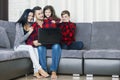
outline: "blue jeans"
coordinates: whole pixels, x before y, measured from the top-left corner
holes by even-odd
[[[50,71],[55,71],[56,72],[57,71],[60,60],[61,56],[61,46],[59,44],[56,44],[52,45],[52,63],[50,67]],[[46,46],[39,46],[38,49],[39,61],[42,67],[46,72],[47,70],[47,60],[46,55],[47,51]]]
[[[84,45],[82,41],[75,41],[77,42],[72,42],[72,44],[68,46],[66,44],[62,44],[62,49],[68,49],[75,50],[79,50],[83,49]]]

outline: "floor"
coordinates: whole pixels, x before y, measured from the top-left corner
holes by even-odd
[[[76,75],[78,76],[74,75],[59,75],[57,80],[120,80],[120,78],[116,77],[112,78],[111,76],[92,76],[90,75],[86,77],[87,76],[82,76]],[[15,79],[18,80],[51,80],[49,76],[49,78],[45,78],[37,79],[31,75],[27,75],[29,76],[24,76],[20,78]]]

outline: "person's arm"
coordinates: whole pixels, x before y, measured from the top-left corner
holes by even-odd
[[[70,35],[68,36],[72,37],[76,37],[75,36],[76,24],[75,23],[71,23],[71,21],[69,24],[70,28],[69,26],[70,31]]]
[[[71,38],[75,36],[76,25],[74,23],[68,22],[66,23],[62,23],[62,25],[60,27],[62,31],[64,37],[65,35],[67,40],[71,40]]]
[[[34,47],[37,46],[42,45],[39,43],[38,42],[37,38],[38,40],[37,36],[38,38],[37,34],[38,35],[36,32],[37,28],[36,30],[34,26],[33,28],[34,30],[28,38],[26,42],[26,44],[34,46]]]
[[[47,19],[48,20],[44,20],[44,24],[45,28],[56,28],[56,23],[52,23],[51,20]]]
[[[26,43],[27,45],[31,45],[34,46],[33,42],[34,40],[34,33],[30,33],[32,34],[27,38]]]
[[[17,44],[21,44],[25,42],[26,39],[27,41],[27,39],[31,33],[32,32],[29,32],[25,35],[24,36],[23,28],[21,24],[17,23],[16,26],[16,34],[15,43]]]
[[[23,27],[19,24],[16,24],[17,28],[16,26],[16,37],[19,37],[19,42],[21,43],[25,42],[32,32],[33,30],[33,28],[30,28],[28,33],[24,35]]]
[[[75,35],[76,25],[74,24],[75,23],[69,22],[64,25],[64,26],[66,30],[65,31],[65,37],[66,35],[65,39],[66,38],[65,42],[68,46],[69,45],[74,41],[75,41]]]

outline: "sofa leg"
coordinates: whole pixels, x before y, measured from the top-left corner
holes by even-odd
[[[86,74],[86,80],[93,80],[93,74]]]
[[[112,80],[119,80],[119,75],[112,75]]]
[[[27,75],[29,74],[25,74],[25,77],[29,76]]]
[[[80,74],[73,74],[73,80],[80,80]]]

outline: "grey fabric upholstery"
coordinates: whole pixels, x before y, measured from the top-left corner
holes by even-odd
[[[84,49],[90,49],[91,33],[92,24],[90,23],[76,23],[76,37],[75,35],[76,41],[82,41],[84,44]]]
[[[66,50],[62,49],[62,52],[61,57],[64,58],[82,58],[83,56],[83,52],[86,50]],[[52,50],[47,50],[47,57],[51,57],[52,55]]]
[[[62,58],[61,57],[60,62],[58,70],[58,73],[65,74],[83,74],[83,60],[82,59],[74,58]],[[51,58],[47,58],[47,59],[48,64],[47,62],[48,66],[49,68],[52,62],[51,60],[53,60]]]
[[[5,29],[4,28],[0,26],[0,38],[1,36],[0,41],[0,47],[5,48],[10,48],[10,42],[8,38],[8,36]]]
[[[5,29],[8,36],[8,38],[10,43],[10,47],[11,49],[4,48],[0,47],[0,79],[3,80],[10,80],[17,77],[27,74],[31,72],[33,67],[32,68],[32,63],[29,57],[29,53],[26,51],[15,51],[17,52],[13,51],[13,48],[14,44],[16,29],[15,22],[11,22],[5,21],[0,20],[0,26],[1,26]]]
[[[88,74],[99,75],[120,75],[120,58],[119,60],[115,59],[85,59],[84,62],[84,74]]]
[[[13,48],[14,44],[15,37],[16,29],[15,22],[11,22],[5,21],[0,20],[0,26],[1,26],[6,29],[7,34],[9,39],[11,48]]]
[[[91,49],[120,49],[120,36],[119,38],[120,34],[120,22],[93,22],[92,29],[92,34],[91,38],[92,36],[91,45]]]
[[[4,61],[16,59],[25,58],[29,58],[30,56],[28,52],[26,51],[20,51],[6,50],[0,50],[0,61]]]
[[[120,59],[120,50],[88,50],[90,51],[86,51],[84,54],[84,58],[93,59]]]
[[[90,49],[89,51],[85,51],[84,56],[83,54],[84,60],[84,73],[86,74],[103,75],[120,75],[120,36],[119,38],[120,32],[120,22],[93,22],[92,26],[92,30],[91,41]]]
[[[1,50],[11,50],[11,49],[2,48],[2,47],[0,47],[0,52]],[[14,50],[12,49],[12,50]]]
[[[1,61],[0,64],[0,79],[3,80],[17,80],[12,78],[15,78],[20,76],[24,76],[24,75],[29,73],[32,72],[32,63],[30,59],[31,58],[21,58],[23,59],[19,58],[21,59],[17,59],[5,61]]]
[[[58,71],[58,73],[67,74],[77,74],[75,73],[81,74],[86,73],[84,74],[89,74],[106,75],[119,74],[120,76],[120,37],[118,37],[120,34],[120,22],[93,22],[93,24],[89,23],[76,23],[77,28],[76,31],[76,37],[75,35],[76,41],[83,41],[84,45],[84,49],[82,50],[66,50],[62,49],[62,53]],[[29,53],[26,51],[13,51],[12,49],[14,44],[15,36],[15,24],[14,22],[2,21],[0,19],[0,26],[2,26],[6,30],[10,44],[11,49],[8,49],[0,47],[0,71],[5,70],[8,68],[3,66],[10,66],[10,71],[6,73],[1,73],[0,76],[2,79],[10,79],[21,75],[22,74],[26,74],[26,72],[30,72],[28,70],[32,69],[31,60],[27,60],[31,58],[29,58]],[[50,67],[51,62],[52,58],[51,60],[52,53],[51,55],[51,50],[47,50],[47,53],[48,67]],[[4,75],[6,74],[11,76],[8,77],[10,78],[6,78]],[[21,62],[21,59],[25,59],[23,60]],[[17,62],[21,63],[19,64],[19,66]],[[28,66],[27,64],[28,61]],[[11,73],[12,75],[9,74]],[[14,67],[15,65],[15,69]],[[2,74],[3,76],[1,76]],[[27,71],[24,71],[25,70]]]

